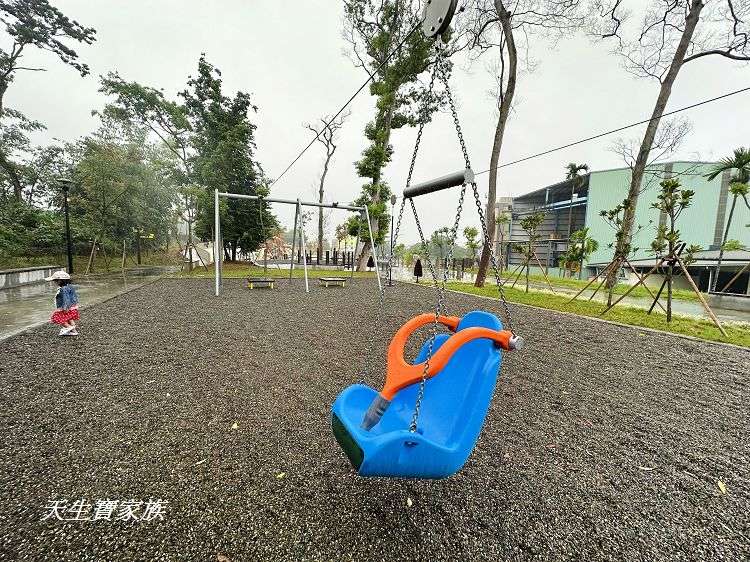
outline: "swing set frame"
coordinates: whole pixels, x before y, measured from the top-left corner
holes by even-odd
[[[300,247],[304,249],[305,245],[304,227],[301,213],[302,207],[310,207],[336,209],[342,209],[348,211],[361,213],[363,218],[367,225],[374,255],[376,255],[376,247],[367,206],[360,206],[342,205],[335,202],[331,204],[301,201],[299,198],[295,200],[269,198],[253,195],[249,195],[220,192],[217,188],[214,192],[214,234],[213,241],[215,280],[215,296],[220,296],[222,283],[223,247],[221,235],[221,225],[219,203],[221,198],[260,201],[261,205],[265,203],[276,203],[293,205],[296,207],[289,277],[291,282],[294,266],[294,251],[296,246],[297,232],[299,228]],[[305,287],[305,292],[310,293],[306,253],[303,260]],[[379,268],[375,267],[379,291],[382,290]],[[354,272],[354,265],[352,265],[352,277]],[[356,240],[359,241],[359,234]]]

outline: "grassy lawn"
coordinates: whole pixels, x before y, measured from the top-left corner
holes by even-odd
[[[558,287],[576,290],[580,290],[586,286],[589,281],[567,278],[560,278],[549,275],[549,280],[554,289]],[[688,289],[673,289],[673,298],[677,299],[698,301],[697,297],[693,291]],[[648,292],[644,287],[639,286],[630,293],[630,296],[637,297],[644,297],[651,298]],[[628,284],[620,283],[614,287],[614,294],[622,295],[631,287]],[[531,274],[528,279],[536,284],[546,284],[544,276],[539,274]],[[515,287],[525,287],[525,278],[522,274]],[[601,281],[601,277],[588,288],[592,291],[595,290]],[[510,286],[515,277],[513,276],[506,286]],[[658,288],[651,288],[652,293],[655,295]],[[598,294],[602,294],[605,288],[601,288]],[[666,288],[663,294],[666,295]],[[503,272],[504,276],[508,272]]]
[[[222,272],[223,278],[269,277],[274,278],[289,278],[289,268],[284,266],[280,269],[271,265],[265,273],[263,267],[250,266],[247,262],[223,262]],[[327,269],[319,269],[308,266],[308,276],[313,278],[326,277],[342,277],[349,278],[351,274],[349,270]],[[174,275],[177,277],[214,278],[214,268],[211,264],[207,270],[202,267],[197,267],[191,272],[183,271]],[[304,278],[304,268],[300,265],[296,264],[293,273],[293,278]],[[375,278],[375,272],[354,272],[354,278]]]
[[[711,321],[684,316],[673,316],[672,322],[668,324],[663,313],[653,313],[649,316],[645,310],[633,307],[618,305],[602,318],[634,326],[646,327],[679,334],[688,335],[708,340],[731,343],[750,348],[750,327],[730,324],[724,326],[729,338],[724,337]],[[602,303],[576,300],[569,304],[570,296],[558,296],[547,293],[531,291],[529,293],[508,287],[504,291],[509,301],[549,309],[573,313],[585,316],[599,317],[604,307]],[[488,285],[482,288],[475,287],[471,284],[459,283],[448,283],[448,289],[471,294],[498,298],[497,287]]]

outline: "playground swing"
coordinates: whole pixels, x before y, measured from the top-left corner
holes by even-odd
[[[480,199],[445,70],[441,65],[442,52],[438,38],[436,58],[426,100],[430,100],[436,76],[440,78],[446,92],[465,163],[464,170],[411,187],[411,179],[426,119],[420,123],[387,267],[389,273],[407,198],[412,209],[427,264],[435,286],[437,299],[434,312],[420,315],[410,320],[396,332],[388,347],[385,385],[380,392],[361,381],[343,390],[332,405],[332,428],[335,437],[359,475],[412,478],[446,478],[461,469],[473,449],[485,419],[502,361],[502,352],[521,348],[523,340],[514,334],[509,308],[503,292],[496,257],[490,253],[495,278],[507,322],[507,330],[493,313],[475,310],[460,318],[444,314],[444,300],[449,271],[445,268],[440,281],[427,251],[427,245],[414,201],[415,197],[461,185],[457,211],[448,246],[448,262],[452,257],[467,186],[472,188],[486,246],[490,243]],[[446,29],[455,10],[456,0],[435,0],[426,6],[423,30],[429,37],[438,37]],[[404,360],[404,347],[416,329],[432,324],[432,335],[423,343],[413,365]],[[381,287],[379,297],[381,312],[384,307],[385,287]],[[438,334],[438,325],[446,326],[453,334]]]

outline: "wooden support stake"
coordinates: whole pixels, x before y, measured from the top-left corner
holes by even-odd
[[[608,263],[607,267],[590,280],[586,286],[584,287],[575,295],[567,302],[569,303],[574,300],[589,288],[594,282],[611,268],[614,262],[615,261]]]
[[[87,267],[85,272],[85,276],[88,276],[91,269],[96,250],[97,241],[97,237],[95,237],[93,243],[88,262]]]
[[[643,282],[643,286],[649,294],[654,301],[658,304],[662,311],[666,313],[666,310],[663,305],[659,302],[658,297],[656,297],[647,285]],[[636,277],[640,279],[640,275],[639,274],[632,265],[627,258],[624,258],[625,263],[629,266],[631,270],[635,275]],[[661,290],[660,288],[659,294],[663,289],[663,285]],[[653,304],[652,307],[653,309]]]
[[[728,335],[699,290],[693,280],[687,269],[679,256],[675,256],[676,261],[680,266],[686,278],[708,314],[725,338],[729,336]]]
[[[641,284],[663,264],[665,260],[661,259],[658,264],[653,267],[643,278],[639,278],[639,281],[628,289],[622,296],[613,303],[603,310],[599,315],[602,316],[630,294],[635,288]]]
[[[550,282],[545,269],[542,265],[535,251],[532,251],[532,254],[540,268],[549,287],[553,294],[556,294]]]
[[[125,274],[125,270],[126,250],[126,242],[123,240],[122,258],[121,263],[121,268],[123,275]]]
[[[748,263],[728,282],[720,292],[723,293],[746,271],[750,268],[750,263]]]

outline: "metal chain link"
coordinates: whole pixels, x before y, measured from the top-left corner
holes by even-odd
[[[382,284],[378,294],[379,306],[374,324],[374,328],[371,332],[367,350],[363,374],[359,382],[364,385],[365,378],[372,375],[373,367],[372,362],[376,335],[382,335],[383,327],[383,315],[385,311],[385,297],[386,285]],[[406,187],[410,186],[425,126],[427,121],[429,104],[438,70],[436,65],[433,70],[423,105],[420,111],[421,116],[406,182]],[[386,278],[390,278],[393,267],[393,251],[398,241],[406,200],[402,199],[393,239],[386,268]],[[437,277],[433,275],[436,283]]]
[[[489,252],[494,275],[500,298],[506,319],[507,328],[516,336],[513,326],[513,321],[509,306],[504,292],[496,256],[493,250],[476,182],[472,181],[471,183],[476,203],[482,230],[484,246]],[[465,162],[467,170],[471,170],[471,166],[466,145],[456,107],[445,68],[441,66],[440,73],[440,79],[445,89],[455,127]]]
[[[435,340],[438,334],[439,317],[444,314],[444,299],[449,272],[447,264],[451,261],[454,249],[461,217],[466,189],[466,184],[462,184],[458,206],[454,223],[451,233],[446,260],[446,268],[444,266],[442,282],[436,285],[437,291],[437,300],[432,329],[432,335],[429,341],[427,357],[425,361],[416,401],[415,408],[409,428],[410,432],[416,432],[418,419],[424,397],[426,381],[433,352]],[[428,248],[413,199],[411,199],[411,204],[424,252],[428,255]]]

